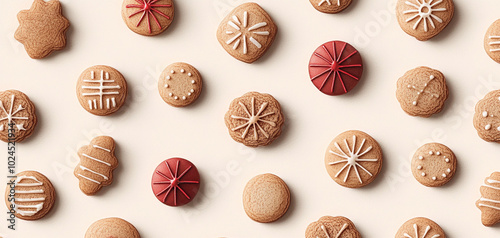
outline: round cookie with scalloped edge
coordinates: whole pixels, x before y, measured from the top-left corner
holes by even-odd
[[[196,68],[189,64],[181,62],[177,62],[166,67],[162,73],[158,82],[158,88],[160,95],[165,102],[170,105],[176,107],[182,107],[187,106],[196,101],[201,93],[203,85],[201,74],[199,72]]]
[[[449,182],[453,177],[457,168],[457,161],[456,157],[451,149],[444,145],[439,143],[429,143],[420,147],[415,153],[411,162],[411,167],[412,173],[416,180],[424,186],[433,187],[439,187]]]
[[[495,90],[490,92],[482,99],[476,104],[474,117],[473,118],[473,122],[474,126],[478,133],[479,137],[486,141],[491,142],[495,142],[500,143],[500,90]]]

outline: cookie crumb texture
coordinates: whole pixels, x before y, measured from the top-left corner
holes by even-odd
[[[268,94],[264,94],[256,92],[249,92],[240,97],[233,100],[230,105],[228,110],[225,115],[225,123],[232,138],[236,141],[250,147],[265,146],[273,142],[276,138],[280,136],[284,122],[284,117],[282,113],[280,104],[275,98]]]
[[[399,24],[403,31],[421,41],[425,41],[430,39],[440,33],[452,20],[454,13],[454,5],[452,0],[398,0],[396,8],[396,13]]]
[[[87,231],[85,234],[85,238],[140,238],[140,235],[136,228],[130,223],[120,218],[107,218],[96,221],[87,229]]]
[[[174,18],[174,7],[173,0],[124,0],[122,6],[122,17],[128,28],[138,34],[146,36],[155,36],[165,31],[171,24]]]
[[[483,184],[480,188],[481,198],[476,202],[476,206],[481,210],[481,218],[483,225],[488,226],[492,226],[500,222],[500,172],[495,172],[490,175],[491,176],[486,178]]]
[[[186,63],[179,62],[167,66],[162,73],[158,82],[158,88],[160,95],[165,102],[174,107],[183,107],[189,105],[195,101],[201,93],[203,85],[202,78],[200,74],[196,68]]]
[[[402,109],[408,114],[412,116],[429,117],[434,114],[439,113],[443,108],[446,100],[447,100],[449,93],[444,75],[440,71],[425,67],[418,67],[407,72],[398,80],[397,85],[396,97],[400,104]]]
[[[496,90],[489,93],[482,99],[476,104],[474,117],[473,122],[474,126],[477,131],[478,135],[484,140],[490,142],[495,142],[500,143],[500,90]]]
[[[351,130],[342,133],[332,140],[327,149],[325,156],[325,166],[328,173],[332,179],[340,185],[351,188],[357,188],[365,186],[374,181],[374,180],[381,170],[383,159],[382,151],[377,141],[367,134],[361,131]]]
[[[327,216],[323,216],[317,221],[310,224],[307,228],[305,234],[305,238],[362,238],[352,221],[347,218],[339,216],[335,217]]]
[[[0,139],[5,142],[13,141],[16,142],[20,142],[33,134],[37,123],[37,118],[34,105],[28,97],[28,96],[21,92],[16,90],[9,90],[0,92]],[[9,138],[9,129],[11,126],[14,131],[14,137]]]
[[[252,220],[263,223],[268,223],[276,221],[286,213],[290,204],[290,192],[288,187],[282,179],[273,174],[262,174],[257,176],[256,176],[249,181],[245,187],[243,194],[243,204],[245,212]]]
[[[55,202],[56,198],[55,190],[49,179],[42,174],[36,171],[25,171],[18,173],[15,182],[16,185],[14,194],[16,210],[16,217],[25,220],[37,220],[45,216],[52,208]],[[8,209],[13,203],[8,201],[11,187],[7,186],[5,199]]]
[[[484,40],[484,48],[489,57],[498,63],[500,63],[500,18],[493,23],[491,25],[488,29],[485,35]]]
[[[18,20],[20,24],[15,33],[14,38],[24,45],[26,51],[31,58],[36,59],[44,58],[54,51],[63,49],[66,44],[66,37],[65,33],[69,26],[69,22],[62,14],[62,7],[59,0],[52,0],[47,2],[43,0],[35,0],[29,10],[20,11],[17,16]]]
[[[326,13],[338,13],[342,11],[348,7],[351,4],[352,0],[309,0],[315,9],[321,12]]]
[[[430,187],[439,187],[449,182],[453,177],[457,168],[457,160],[452,150],[443,144],[435,143],[429,143],[420,147],[415,153],[412,159],[411,168],[413,175],[417,181],[423,185]]]
[[[445,233],[439,225],[433,221],[429,219],[421,217],[417,217],[407,221],[401,227],[396,234],[395,238],[404,238],[402,237],[409,238],[446,238]]]

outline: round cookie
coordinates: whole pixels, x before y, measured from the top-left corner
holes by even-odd
[[[290,200],[291,198],[289,189],[285,182],[279,177],[273,174],[266,174],[258,175],[251,179],[245,186],[243,194],[243,204],[245,212],[252,220],[263,223],[268,223],[276,221],[286,213],[290,204]]]
[[[485,179],[483,184],[480,188],[481,198],[476,202],[476,206],[481,210],[481,218],[483,226],[492,226],[500,222],[500,172],[495,172]]]
[[[271,143],[281,134],[284,119],[279,102],[275,98],[268,94],[264,94],[256,92],[249,92],[240,97],[233,100],[230,105],[228,110],[225,115],[225,123],[232,138],[236,141],[242,143],[247,146],[253,147],[269,145]]]
[[[0,92],[0,139],[5,142],[13,141],[14,142],[20,142],[33,134],[37,122],[37,118],[34,105],[28,97],[28,96],[21,92],[16,90],[8,90]]]
[[[113,217],[111,218],[105,218],[97,221],[92,224],[87,230],[84,237],[87,238],[140,238],[140,234],[134,226],[125,220],[118,218]]]
[[[452,150],[443,144],[435,143],[429,143],[420,147],[415,153],[411,162],[411,168],[413,175],[417,181],[423,185],[430,187],[439,187],[449,182],[453,177],[457,168],[457,160]]]
[[[440,33],[452,20],[454,13],[454,7],[453,0],[398,0],[396,8],[396,13],[399,24],[403,31],[421,41],[426,41]]]
[[[445,233],[439,225],[433,221],[429,219],[421,217],[417,217],[409,220],[402,225],[398,231],[395,237],[396,238],[446,238]]]
[[[16,208],[16,217],[25,220],[37,220],[45,216],[52,208],[55,202],[56,198],[55,190],[49,179],[42,174],[36,171],[24,171],[17,174],[17,178],[13,181],[11,180],[7,185],[5,201],[8,209],[10,209],[13,204]],[[15,187],[14,189],[11,183],[14,182]],[[10,196],[13,194],[14,197]]]
[[[365,186],[371,183],[379,173],[382,167],[383,157],[382,151],[377,141],[367,134],[361,131],[351,130],[342,133],[333,139],[326,150],[325,159],[325,163],[326,169],[331,178],[340,185],[351,188],[357,188]]]
[[[500,63],[500,18],[493,23],[491,25],[488,29],[485,35],[484,40],[484,48],[489,57],[498,63]]]
[[[363,69],[363,63],[360,53],[351,45],[342,41],[330,41],[318,47],[312,55],[309,62],[309,73],[312,83],[322,92],[328,95],[342,95],[352,90],[357,84],[362,77]]]
[[[305,234],[305,238],[361,238],[360,233],[356,229],[355,225],[347,218],[339,216],[335,217],[327,216],[323,216],[317,221],[310,224],[307,228]]]
[[[83,71],[78,80],[76,89],[78,100],[83,108],[94,115],[103,116],[109,115],[119,110],[119,109],[125,102],[127,95],[127,84],[125,79],[121,73],[112,67],[100,65],[90,67]]]
[[[309,0],[315,9],[321,12],[326,13],[338,13],[342,11],[348,7],[351,4],[352,0]]]
[[[482,99],[476,104],[474,117],[473,122],[474,126],[477,131],[478,135],[484,140],[490,142],[495,142],[500,143],[500,90],[497,90],[490,92]]]
[[[161,202],[169,206],[182,206],[192,201],[198,192],[200,185],[200,176],[196,167],[196,166],[189,161],[181,158],[171,158],[164,161],[158,165],[153,174],[151,184],[153,192],[157,199]]]
[[[408,114],[412,116],[429,117],[432,115],[441,111],[448,97],[449,93],[444,75],[440,71],[425,67],[418,67],[407,72],[398,80],[397,85],[396,96],[403,110]]]
[[[122,6],[122,17],[128,28],[138,34],[146,36],[152,36],[157,35],[165,31],[171,24],[174,18],[174,9],[173,0],[124,0]]]
[[[202,90],[202,79],[200,74],[196,68],[186,63],[178,62],[180,63],[173,63],[165,68],[160,77],[158,84],[158,88],[160,95],[165,102],[172,106],[179,107],[184,107],[194,102],[199,96]]]

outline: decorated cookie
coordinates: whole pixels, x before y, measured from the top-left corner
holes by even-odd
[[[355,225],[347,218],[339,216],[338,217],[324,216],[317,221],[310,224],[307,228],[305,234],[305,238],[361,238],[360,233],[356,229]]]
[[[106,136],[100,136],[94,138],[89,145],[81,147],[78,151],[78,154],[80,158],[80,163],[74,168],[74,174],[79,180],[79,186],[82,192],[88,195],[93,195],[99,191],[104,186],[110,185],[113,181],[113,171],[118,165],[118,161],[114,154],[115,148],[115,143],[112,137]]]
[[[481,198],[476,202],[476,206],[481,210],[481,218],[483,225],[488,226],[492,226],[500,222],[500,172],[495,172],[485,179],[484,184],[480,188]]]
[[[342,11],[348,7],[351,3],[352,0],[309,0],[315,9],[321,12],[326,13],[338,13]]]
[[[13,141],[16,142],[20,142],[32,135],[33,132],[37,123],[37,119],[34,105],[28,97],[22,92],[15,90],[8,90],[6,91],[0,92],[0,139],[5,142]]]
[[[489,27],[485,35],[484,40],[484,48],[489,57],[498,63],[500,63],[500,19],[498,19]]]
[[[89,112],[95,115],[104,116],[109,115],[117,111],[125,102],[127,95],[127,84],[122,74],[112,67],[101,65],[93,66],[83,71],[78,80],[76,89],[78,99],[82,107]]]
[[[243,197],[243,204],[245,212],[252,220],[263,223],[269,223],[277,220],[283,216],[288,210],[290,203],[290,192],[288,187],[284,181],[279,177],[273,174],[261,174],[251,179],[244,188]]]
[[[500,90],[496,90],[489,93],[481,100],[476,104],[474,117],[473,122],[479,136],[484,140],[490,142],[495,142],[500,143]]]
[[[165,102],[172,106],[179,107],[184,107],[194,102],[200,94],[202,90],[202,79],[200,74],[196,68],[186,63],[182,63],[178,62],[167,66],[161,75],[158,83],[158,87],[160,95]]]
[[[113,217],[111,218],[107,218],[99,220],[95,222],[90,226],[85,234],[84,238],[140,238],[140,234],[134,226],[125,220],[119,218]]]
[[[376,177],[381,170],[383,158],[381,149],[377,141],[367,134],[360,131],[353,130],[344,132],[337,136],[328,146],[325,156],[325,165],[328,173],[334,181],[343,186],[351,188],[357,188],[365,186],[371,183]]]
[[[225,115],[225,123],[232,138],[236,141],[242,143],[247,146],[253,147],[269,145],[273,141],[281,134],[281,128],[284,122],[284,117],[279,103],[275,98],[268,94],[264,94],[256,92],[249,92],[240,97],[233,100],[230,105],[228,110]]]
[[[33,171],[24,171],[17,174],[17,178],[12,180],[7,184],[6,195],[6,204],[9,211],[12,207],[16,207],[16,217],[25,220],[36,220],[45,216],[52,208],[55,202],[56,198],[55,190],[49,179],[39,172]]]
[[[428,143],[419,148],[414,155],[411,164],[411,168],[413,175],[417,181],[426,186],[431,187],[439,187],[449,182],[453,177],[457,168],[457,160],[452,150],[443,144],[435,143]]]
[[[398,81],[396,95],[402,109],[408,114],[412,116],[429,117],[432,115],[441,111],[449,94],[444,75],[440,71],[425,67],[419,67],[406,72]]]
[[[17,17],[20,24],[14,35],[15,38],[24,45],[25,49],[30,57],[34,59],[40,59],[45,57],[54,51],[63,49],[66,44],[66,39],[65,32],[69,26],[69,22],[62,14],[62,8],[59,0],[51,0],[47,2],[43,0],[35,0],[29,10],[24,10],[18,13]]]
[[[198,192],[200,185],[200,176],[195,165],[189,161],[181,158],[171,158],[164,161],[158,165],[153,174],[151,184],[153,192],[157,199],[168,206],[182,206],[192,201]]]
[[[363,65],[361,55],[354,47],[347,43],[342,41],[330,41],[317,48],[311,57],[309,63],[309,73],[312,83],[322,92],[328,95],[342,95],[352,90],[357,84],[361,78],[363,71]]]
[[[401,227],[396,234],[395,238],[446,238],[445,234],[441,227],[433,221],[429,219],[421,217],[417,217],[407,221]]]
[[[255,3],[244,3],[233,10],[222,20],[217,31],[217,39],[222,46],[230,55],[239,60],[248,63],[252,63],[261,57],[271,45],[277,32],[277,27],[267,12]]]
[[[452,20],[454,13],[454,7],[453,0],[398,0],[396,8],[397,19],[401,28],[408,34],[421,41],[426,41],[440,33]]]
[[[157,35],[165,31],[169,27],[173,20],[174,16],[174,9],[173,0],[124,0],[122,6],[122,17],[128,28],[138,34],[146,36],[152,36]]]

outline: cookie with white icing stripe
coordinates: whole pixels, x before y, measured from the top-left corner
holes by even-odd
[[[478,135],[484,140],[490,142],[495,142],[500,143],[500,90],[496,90],[489,93],[482,99],[476,104],[474,116],[473,121],[474,126],[477,131]]]
[[[162,73],[158,82],[158,88],[160,95],[165,102],[172,106],[179,107],[184,107],[194,102],[199,96],[202,90],[203,84],[201,76],[197,69],[191,65],[186,63],[178,62],[179,63],[174,63],[166,67]]]
[[[37,122],[37,118],[34,105],[27,95],[17,90],[8,90],[6,91],[0,92],[0,139],[5,142],[13,141],[16,142],[20,142],[33,134]]]
[[[485,179],[483,184],[480,188],[481,198],[476,202],[476,206],[481,210],[481,218],[483,225],[488,226],[492,226],[500,222],[500,172],[495,172]]]
[[[436,223],[430,219],[421,217],[417,217],[409,220],[402,225],[396,234],[395,238],[446,238],[445,234],[441,227]]]
[[[453,177],[457,168],[457,160],[452,150],[443,144],[435,143],[429,143],[420,147],[415,153],[411,162],[411,168],[413,175],[417,181],[426,186],[431,187],[436,187],[441,186],[449,182]]]
[[[498,63],[500,63],[500,19],[499,19],[494,22],[491,25],[488,29],[484,37],[484,48],[489,57]]]
[[[6,204],[9,211],[14,205],[16,209],[16,217],[25,220],[36,220],[45,216],[52,208],[55,202],[56,198],[55,190],[49,179],[42,174],[36,171],[24,171],[17,174],[17,178],[12,180],[7,184],[6,195]],[[13,197],[9,196],[14,193]]]
[[[174,18],[174,7],[173,0],[124,0],[122,6],[122,17],[128,28],[138,34],[146,36],[152,36],[157,35],[165,31],[171,24]]]
[[[348,7],[351,4],[352,0],[309,0],[315,9],[321,12],[326,13],[338,13],[342,11]]]
[[[120,218],[113,217],[111,218],[105,218],[97,221],[92,224],[87,230],[85,234],[84,238],[140,238],[140,234],[137,230],[132,224],[125,220]]]
[[[339,216],[335,217],[327,216],[322,216],[319,220],[312,223],[307,227],[305,234],[305,238],[361,238],[360,234],[357,230],[353,222],[347,218]]]
[[[219,25],[217,32],[217,38],[222,47],[232,56],[239,60],[247,63],[251,63],[257,60],[266,52],[273,42],[277,31],[277,26],[267,12],[257,4],[249,2],[251,3],[245,3],[237,7],[226,16]]]
[[[112,137],[106,136],[100,136],[94,138],[89,145],[81,147],[78,151],[78,153],[80,160],[79,164],[74,168],[74,174],[79,180],[79,186],[81,191],[87,195],[93,195],[99,191],[104,186],[110,185],[113,181],[113,171],[118,165],[118,161],[114,154],[115,150],[115,143]]]

